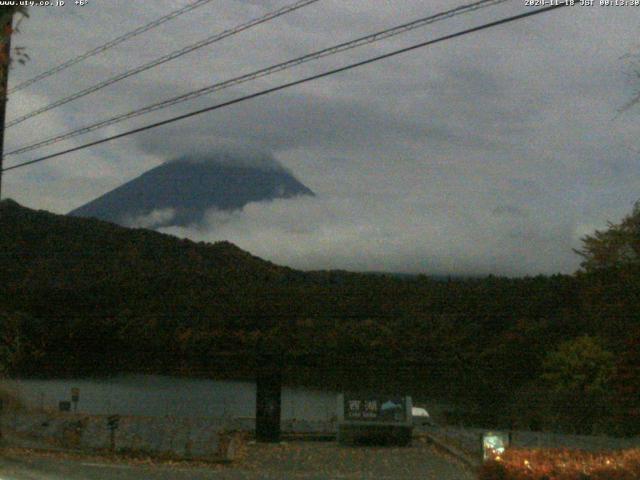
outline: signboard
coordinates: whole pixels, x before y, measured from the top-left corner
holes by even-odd
[[[410,396],[374,394],[347,393],[338,395],[338,409],[337,413],[338,427],[338,441],[342,444],[382,444],[409,445],[412,437],[412,402]]]
[[[344,410],[344,421],[351,422],[372,422],[395,423],[401,423],[405,422],[407,417],[406,402],[405,397],[393,396],[371,396],[351,395],[345,394],[343,406]]]
[[[506,447],[510,446],[510,436],[508,433],[496,432],[486,432],[482,436],[483,460],[486,461],[504,453]]]

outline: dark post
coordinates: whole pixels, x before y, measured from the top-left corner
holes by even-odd
[[[78,413],[77,412],[77,408],[79,399],[79,388],[75,387],[71,389],[71,395],[72,401],[74,405],[74,412]]]
[[[0,66],[0,70],[2,71],[2,77],[0,80],[0,162],[0,200],[2,197],[1,193],[2,183],[2,175],[4,148],[4,142],[5,120],[8,95],[7,96],[11,43],[11,33],[13,16],[11,15],[4,25],[0,26],[6,35],[2,46],[3,56]]]
[[[110,431],[110,450],[114,453],[116,448],[115,435],[115,430],[118,429],[120,417],[119,415],[112,415],[107,418],[107,425]]]
[[[280,442],[281,399],[282,375],[279,363],[271,357],[263,363],[263,366],[258,366],[256,380],[256,440],[260,442]]]

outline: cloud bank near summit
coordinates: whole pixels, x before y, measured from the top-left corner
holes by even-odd
[[[226,145],[212,145],[207,142],[198,145],[194,142],[173,153],[165,150],[165,155],[173,155],[164,163],[174,163],[213,164],[232,167],[252,168],[263,170],[288,171],[283,167],[270,152],[245,146],[228,144]]]
[[[551,224],[542,219],[539,212],[507,206],[478,214],[452,204],[426,201],[410,197],[390,203],[384,196],[355,197],[351,198],[326,197],[321,194],[316,197],[302,197],[247,204],[242,211],[228,212],[209,210],[202,224],[186,228],[162,228],[162,232],[199,241],[229,240],[256,255],[277,263],[305,270],[336,269],[466,275],[498,274],[514,276],[529,274],[532,270],[542,273],[572,272],[578,267],[578,258],[570,249],[580,234],[574,219],[563,218]],[[561,250],[557,248],[558,239],[566,239]]]

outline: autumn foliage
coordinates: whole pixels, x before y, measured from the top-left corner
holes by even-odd
[[[640,478],[640,449],[636,449],[614,452],[589,452],[564,449],[560,450],[550,449],[509,449],[501,456],[487,462],[480,468],[479,480],[630,480]]]
[[[573,434],[639,435],[640,342],[635,332],[640,324],[640,264],[567,275],[508,278],[497,277],[445,279],[332,271],[304,272],[266,262],[225,241],[213,244],[198,243],[143,229],[129,229],[101,221],[30,210],[8,200],[0,201],[0,270],[3,282],[0,292],[0,374],[21,377],[95,376],[126,372],[208,376],[216,378],[250,378],[266,356],[286,368],[284,381],[327,389],[380,388],[405,391],[414,396],[445,395],[455,401],[456,409],[445,413],[447,422],[487,428],[544,430]]]

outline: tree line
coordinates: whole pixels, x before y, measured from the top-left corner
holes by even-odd
[[[147,230],[129,229],[96,220],[67,217],[26,209],[9,200],[1,202],[0,260],[3,282],[0,291],[0,362],[5,375],[27,377],[87,376],[131,372],[238,378],[252,375],[266,360],[279,363],[290,382],[333,388],[403,388],[417,397],[438,393],[455,400],[459,408],[449,413],[450,420],[478,425],[557,430],[576,433],[640,434],[639,396],[640,388],[640,208],[636,207],[627,218],[583,239],[582,269],[574,274],[517,278],[494,277],[435,280],[427,276],[403,277],[337,271],[301,272],[261,260],[227,242],[212,244],[190,242]]]

